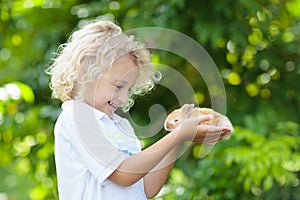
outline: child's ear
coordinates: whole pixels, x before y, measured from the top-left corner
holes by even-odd
[[[194,104],[184,104],[181,108],[181,113],[182,115],[186,115],[190,114],[194,107]]]

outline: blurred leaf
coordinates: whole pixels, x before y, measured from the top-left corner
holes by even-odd
[[[20,89],[22,98],[26,101],[24,102],[26,102],[30,104],[34,103],[34,94],[31,88],[27,85],[20,82],[15,82],[15,83]]]
[[[0,192],[7,195],[8,199],[57,199],[56,179],[53,142],[53,126],[60,112],[60,102],[52,100],[48,86],[49,78],[43,71],[51,64],[58,46],[66,41],[69,35],[87,20],[105,17],[113,18],[124,30],[147,26],[169,28],[183,33],[197,41],[211,56],[222,76],[226,90],[226,104],[227,115],[235,126],[235,133],[230,140],[220,142],[211,150],[205,152],[201,145],[195,145],[176,161],[176,167],[172,172],[168,182],[157,199],[278,199],[300,199],[299,151],[300,97],[299,75],[300,57],[300,33],[299,0],[278,1],[280,0],[262,1],[257,0],[251,1],[241,0],[233,2],[228,0],[204,2],[200,1],[172,0],[167,2],[162,0],[148,1],[127,0],[113,1],[109,0],[95,1],[28,0],[24,1],[1,1],[0,10],[0,155]],[[213,94],[209,94],[206,85],[190,63],[174,54],[161,50],[151,49],[154,63],[160,71],[159,64],[172,67],[185,76],[196,92],[186,99],[204,106],[210,106]],[[158,85],[153,95],[148,95],[138,100],[133,109],[135,119],[143,125],[149,121],[147,113],[152,104],[161,104],[169,111],[176,107],[178,100],[168,89]],[[144,145],[149,147],[166,133],[162,131],[155,136],[143,139]]]

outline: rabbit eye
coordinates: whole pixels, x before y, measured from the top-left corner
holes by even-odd
[[[178,122],[180,120],[176,119],[175,118],[174,122]]]

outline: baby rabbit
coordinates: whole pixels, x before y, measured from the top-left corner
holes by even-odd
[[[204,124],[218,126],[223,126],[229,129],[229,132],[222,138],[227,139],[229,139],[232,134],[233,134],[234,130],[232,125],[229,119],[225,116],[209,108],[198,108],[197,106],[195,109],[193,104],[185,104],[180,108],[175,110],[168,115],[164,123],[164,126],[165,130],[170,131],[174,130],[182,121],[184,117],[188,118],[198,116],[211,114],[213,118],[209,121],[206,121],[201,124]]]

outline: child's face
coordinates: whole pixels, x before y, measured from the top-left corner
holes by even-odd
[[[85,94],[85,100],[88,104],[105,113],[111,118],[113,114],[117,108],[122,106],[128,102],[129,92],[134,85],[138,76],[139,72],[138,68],[133,61],[128,55],[124,55],[117,59],[114,63],[110,71],[106,72],[97,82],[93,83],[87,87]]]

